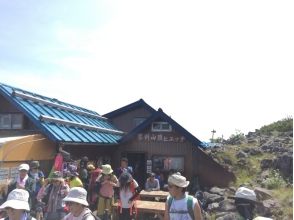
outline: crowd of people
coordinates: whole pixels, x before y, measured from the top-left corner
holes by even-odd
[[[7,186],[7,190],[0,207],[0,219],[23,220],[31,219],[58,220],[82,220],[103,219],[106,215],[110,217],[114,200],[119,202],[119,219],[130,219],[133,213],[134,202],[139,194],[140,190],[138,183],[133,179],[132,174],[133,170],[129,167],[127,158],[122,158],[120,167],[115,170],[113,170],[110,164],[103,164],[95,167],[94,163],[89,162],[87,157],[84,157],[78,162],[63,163],[62,159],[58,155],[55,159],[54,167],[46,179],[44,173],[41,169],[39,161],[33,161],[29,164],[24,163],[18,166],[18,173],[15,179],[12,179]]]
[[[114,202],[118,202],[118,216],[120,220],[131,220],[136,214],[136,201],[142,188],[133,177],[132,168],[128,166],[128,159],[123,157],[119,168],[113,170],[110,164],[103,164],[97,167],[84,156],[79,163],[71,163],[61,166],[57,163],[61,170],[52,169],[47,179],[40,168],[40,163],[37,161],[33,161],[29,164],[20,164],[18,168],[18,176],[8,184],[6,197],[0,207],[0,220],[86,220],[109,219],[112,213],[112,206]],[[148,191],[165,190],[169,192],[165,205],[164,220],[197,219],[202,219],[202,213],[201,204],[195,197],[188,195],[187,188],[189,184],[188,180],[178,172],[171,172],[166,182],[160,173],[150,173],[143,188]]]

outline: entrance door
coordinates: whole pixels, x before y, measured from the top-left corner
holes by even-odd
[[[138,182],[139,186],[143,189],[145,188],[145,182],[147,177],[146,172],[146,157],[145,153],[127,153],[128,162],[129,166],[132,166],[133,170],[134,179]]]

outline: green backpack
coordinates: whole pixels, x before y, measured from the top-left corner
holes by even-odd
[[[193,203],[193,196],[189,195],[188,194],[187,205],[187,209],[190,216],[193,220],[196,218],[194,218]],[[170,196],[168,199],[167,203],[168,205],[168,212],[169,212],[173,199],[174,198]]]

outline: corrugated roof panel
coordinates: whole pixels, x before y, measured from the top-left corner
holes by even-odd
[[[21,101],[20,104],[22,107],[31,113],[31,117],[32,116],[37,120],[38,120],[40,113],[35,107],[36,106],[34,106],[29,102]]]
[[[108,136],[106,133],[103,133],[101,134],[103,137],[107,142],[108,143],[112,143],[112,141]]]
[[[96,138],[94,139],[98,141],[98,142],[103,143],[103,141],[100,136],[100,133],[93,131],[91,131],[92,135]]]
[[[95,134],[92,134],[96,132],[95,131],[89,130],[88,129],[87,134],[90,136],[92,136],[90,137],[97,141],[97,138]]]
[[[103,134],[106,136],[110,143],[115,142],[116,141],[113,135],[107,134]]]
[[[0,83],[0,93],[10,102],[17,107],[38,127],[39,127],[42,132],[54,141],[65,142],[91,143],[96,144],[114,144],[122,137],[123,133],[117,130],[107,119],[93,111],[77,106],[60,101],[56,99],[47,97],[30,92],[8,86]],[[122,133],[120,135],[116,132]]]
[[[95,141],[92,137],[88,135],[88,133],[85,129],[79,128],[77,128],[78,132],[84,137],[84,140],[87,140],[89,142],[95,142]]]
[[[107,143],[107,138],[106,140],[103,134],[104,133],[97,133],[98,136],[99,134],[99,138],[103,143]]]
[[[77,128],[71,128],[70,130],[73,134],[77,135],[76,136],[79,140],[79,142],[87,142],[88,144],[89,140],[80,133]]]
[[[61,126],[58,126],[54,124],[48,123],[46,123],[46,125],[50,126],[51,129],[60,137],[59,140],[61,141],[68,142],[72,142],[72,140],[61,128]]]
[[[74,142],[79,142],[81,141],[75,134],[71,132],[73,129],[69,129],[67,126],[61,125],[59,127],[70,139]]]

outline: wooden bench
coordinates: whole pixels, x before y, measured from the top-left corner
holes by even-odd
[[[157,191],[150,191],[142,190],[140,193],[140,199],[144,200],[145,199],[149,199],[162,201],[163,200],[164,202],[169,194],[169,192],[159,190]]]
[[[139,215],[146,213],[152,213],[158,216],[160,218],[158,219],[163,219],[164,214],[165,210],[165,202],[146,201],[142,200],[137,200],[136,202],[137,210]],[[112,207],[113,220],[117,220],[118,218],[118,212],[119,212],[117,203],[114,203]]]

